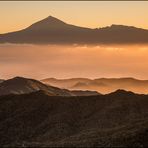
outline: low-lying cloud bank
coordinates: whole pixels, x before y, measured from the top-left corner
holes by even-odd
[[[76,44],[72,46],[48,45],[39,45],[17,44],[0,44],[0,78],[4,78],[6,79],[17,75],[39,79],[47,77],[67,78],[70,77],[87,77],[91,78],[104,77],[134,77],[142,79],[148,79],[148,70],[147,72],[148,66],[148,45],[106,45],[108,46],[102,45],[88,46],[86,45],[80,46]]]

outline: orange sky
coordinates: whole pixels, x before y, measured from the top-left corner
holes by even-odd
[[[144,28],[148,29],[148,2],[146,1],[103,1],[83,1],[68,1],[70,2],[62,1],[42,1],[44,2],[38,1],[11,1],[1,1],[0,4],[0,18],[1,22],[0,33],[4,33],[22,29],[30,25],[35,22],[40,20],[50,15],[54,16],[68,23],[74,24],[76,25],[94,28],[101,27],[113,24],[119,24],[135,26]]]
[[[48,77],[64,78],[77,77],[87,77],[91,78],[106,77],[133,77],[141,79],[148,79],[148,45],[138,46],[134,45],[130,46],[126,45],[127,46],[100,46],[100,45],[91,47],[85,46],[46,46],[10,44],[0,44],[0,78],[5,78],[5,79],[16,76],[22,76],[40,79]],[[106,26],[113,24],[120,24],[139,27],[148,29],[148,2],[140,1],[91,1],[68,1],[70,2],[58,1],[23,1],[0,1],[0,18],[1,22],[0,33],[4,33],[19,30],[29,26],[33,23],[38,21],[51,15],[71,24],[87,27],[94,28]]]

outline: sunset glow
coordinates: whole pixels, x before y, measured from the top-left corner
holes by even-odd
[[[148,45],[140,44],[135,44],[131,45],[127,44],[123,45],[115,45],[103,44],[105,45],[96,44],[91,46],[87,44],[81,45],[77,44],[69,45],[62,45],[58,44],[52,45],[18,44],[9,44],[0,44],[0,64],[1,70],[0,77],[6,79],[17,75],[41,79],[47,77],[65,78],[76,77],[86,77],[90,78],[107,77],[135,77],[141,79],[148,79],[148,73],[146,70],[148,67]],[[66,1],[60,2],[56,1],[42,2],[35,2],[31,1],[21,2],[4,2],[0,2],[0,11],[1,9],[0,17],[1,21],[0,34],[20,30],[25,28],[40,20],[41,20],[51,15],[69,24],[85,27],[96,28],[108,26],[112,24],[119,24],[144,28],[148,30],[148,14],[148,6],[148,2],[129,2],[131,1],[123,2],[121,1],[117,2],[113,1],[107,2],[100,1],[92,2],[73,2],[75,1],[67,2]]]
[[[38,1],[19,1],[12,1],[14,2],[6,1],[1,1],[0,4],[0,18],[1,22],[0,33],[4,33],[19,30],[25,28],[29,26],[33,23],[47,17],[47,16],[51,15],[56,17],[68,23],[76,25],[85,27],[96,28],[108,26],[112,24],[119,24],[139,27],[143,28],[148,29],[148,15],[148,2],[146,1],[110,1],[83,1],[68,1],[70,2],[64,1],[42,1],[44,2]]]

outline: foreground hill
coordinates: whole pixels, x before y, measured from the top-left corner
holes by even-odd
[[[0,83],[4,81],[3,79],[0,79]]]
[[[74,90],[90,90],[94,91],[94,90],[105,94],[108,93],[112,92],[118,89],[122,89],[135,92],[137,93],[141,93],[148,94],[148,80],[140,80],[132,78],[107,78],[91,79],[81,78],[63,79],[48,78],[40,81],[46,84],[49,84],[57,87],[64,88]]]
[[[54,17],[50,16],[49,17],[37,22],[26,28],[19,31],[2,34],[0,36],[0,43],[24,43],[45,44],[101,44],[122,44],[143,43],[148,43],[148,30],[134,27],[132,26],[116,25],[112,25],[108,27],[101,28],[95,29],[88,28],[76,26],[74,25],[68,24]]]
[[[49,147],[62,146],[69,147],[71,146],[76,147],[80,146],[97,147],[97,146],[104,147],[148,147],[148,96],[135,94],[131,92],[128,92],[121,90],[116,91],[116,92],[106,95],[75,97],[49,96],[46,92],[42,91],[34,92],[29,94],[15,95],[0,96],[0,145],[10,147],[31,147],[42,147],[40,146]]]

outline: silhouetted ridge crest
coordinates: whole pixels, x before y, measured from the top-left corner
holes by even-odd
[[[38,30],[43,29],[41,30],[50,29],[55,29],[62,28],[67,26],[69,25],[64,22],[52,16],[48,16],[48,17],[40,21],[33,24],[29,27],[26,29],[36,30]]]
[[[127,91],[122,89],[119,89],[109,94],[110,95],[125,95],[125,96],[129,95],[133,95],[136,94],[131,91]]]
[[[71,92],[65,89],[62,89],[55,87],[47,85],[44,84],[39,81],[32,79],[25,78],[21,77],[15,77],[11,79],[9,79],[1,83],[0,84],[0,95],[15,94],[22,94],[34,92],[41,90],[45,92],[46,92],[46,94],[54,96],[60,95],[63,96],[70,96],[72,95]]]
[[[123,77],[119,78],[104,78],[88,79],[84,78],[86,79],[73,78],[67,79],[51,79],[49,78],[41,80],[41,82],[57,87],[73,90],[86,90],[97,91],[103,94],[107,94],[115,91],[116,90],[121,89],[126,90],[140,94],[148,94],[148,80],[142,80],[130,77]]]
[[[138,27],[131,26],[121,25],[113,24],[110,26],[98,28],[101,30],[122,30],[120,31],[125,30],[136,31],[140,29],[140,30],[147,31],[147,29],[138,28]]]
[[[110,26],[97,29],[82,27],[66,23],[52,16],[50,16],[46,18],[33,24],[27,28],[22,30],[3,34],[0,35],[0,43],[23,43],[44,44],[101,44],[109,44],[113,43],[120,44],[130,44],[137,43],[135,44],[142,43],[148,43],[148,30],[140,28],[132,27],[133,26],[116,25],[112,25]]]

